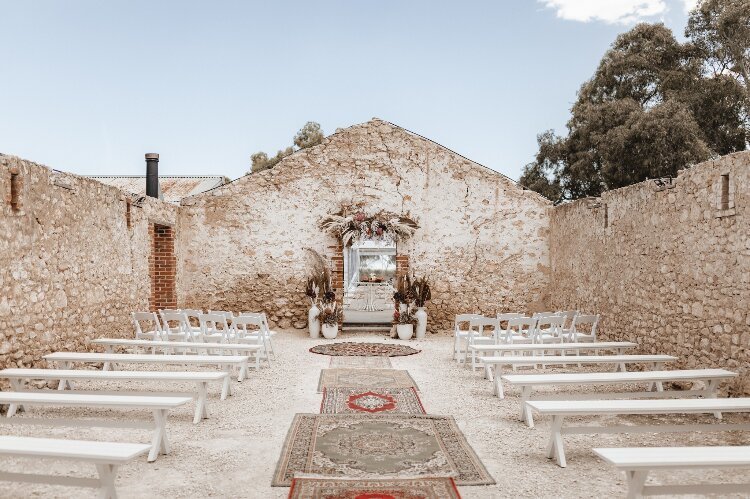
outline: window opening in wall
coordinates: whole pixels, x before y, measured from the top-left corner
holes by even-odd
[[[18,171],[11,171],[10,180],[10,203],[13,209],[16,210],[20,209],[20,175]]]
[[[130,199],[126,199],[126,208],[125,212],[126,220],[126,225],[129,230],[132,227],[131,216],[131,201]]]
[[[720,210],[729,210],[729,174],[722,174],[721,177],[721,185]]]
[[[608,212],[608,205],[606,204],[605,203],[603,207],[604,209],[604,227],[607,228],[608,228],[609,221]]]

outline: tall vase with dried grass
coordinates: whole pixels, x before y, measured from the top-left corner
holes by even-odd
[[[425,337],[426,333],[427,317],[427,313],[425,309],[426,302],[431,299],[431,292],[428,279],[425,277],[420,278],[415,278],[412,283],[412,293],[417,310],[414,314],[417,322],[416,329],[416,338],[421,339]]]
[[[321,322],[322,302],[328,293],[333,296],[335,302],[335,295],[332,290],[332,284],[330,271],[322,256],[312,249],[306,248],[306,249],[311,260],[310,264],[312,268],[306,282],[305,293],[311,304],[308,314],[308,321],[309,333],[311,338],[318,338],[321,331]]]
[[[321,303],[320,322],[321,320],[323,336],[328,339],[332,339],[337,337],[339,326],[343,316],[343,311],[336,301],[334,291],[329,291],[324,294]]]

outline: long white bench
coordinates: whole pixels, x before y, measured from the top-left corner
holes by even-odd
[[[260,351],[263,345],[257,344],[246,344],[199,342],[169,341],[161,341],[134,339],[120,339],[100,338],[92,341],[93,344],[101,345],[107,353],[112,353],[114,347],[131,347],[158,350],[164,352],[186,353],[189,351],[205,351],[207,355],[210,352],[217,352],[222,353],[227,350],[233,355],[253,355],[255,359],[255,369],[259,371],[261,358]]]
[[[648,383],[647,392],[625,392],[572,394],[568,393],[551,395],[546,399],[557,398],[568,400],[580,399],[666,397],[679,397],[702,396],[706,398],[716,398],[716,391],[721,381],[737,377],[736,373],[722,369],[699,369],[689,370],[591,373],[520,374],[510,374],[502,376],[502,380],[509,385],[519,387],[521,391],[521,412],[520,419],[525,420],[530,428],[534,426],[532,414],[528,411],[525,402],[531,399],[533,387],[546,386],[577,386],[607,384],[636,383]],[[705,381],[705,388],[696,390],[681,390],[663,391],[663,382],[676,380]],[[657,391],[651,391],[652,387]]]
[[[502,365],[518,366],[543,364],[547,365],[564,364],[571,364],[571,356],[556,355],[558,356],[511,356],[483,357],[479,360],[484,364],[486,377],[494,380],[494,392],[500,399],[504,398],[504,394],[501,379],[502,374],[501,369]],[[616,366],[616,372],[626,372],[626,364],[639,363],[650,364],[652,370],[658,370],[663,363],[674,361],[676,357],[668,355],[593,355],[589,356],[575,356],[575,363],[586,364],[612,364]],[[491,369],[495,370],[494,375]]]
[[[247,373],[249,356],[198,355],[137,354],[94,353],[78,352],[56,352],[43,356],[46,360],[59,363],[60,369],[69,369],[72,362],[94,363],[103,363],[103,370],[108,371],[111,364],[122,364],[129,363],[167,365],[218,365],[231,375],[233,367],[239,367],[238,382],[243,381]]]
[[[620,448],[596,448],[592,450],[606,461],[625,473],[628,486],[628,499],[646,495],[708,494],[712,493],[727,494],[738,493],[750,495],[750,483],[712,483],[669,485],[645,485],[649,472],[663,470],[742,468],[750,468],[750,446],[713,446],[709,447],[642,447]]]
[[[529,409],[540,415],[548,415],[552,417],[550,441],[547,450],[547,458],[556,457],[559,465],[564,468],[566,464],[562,435],[574,433],[585,434],[610,433],[650,433],[700,431],[717,431],[750,430],[750,424],[701,424],[594,426],[562,427],[566,416],[650,415],[698,414],[732,412],[750,412],[750,398],[726,398],[724,399],[681,399],[615,400],[535,401],[525,402]]]
[[[102,499],[113,499],[117,497],[115,483],[118,467],[149,451],[150,445],[144,444],[90,441],[10,436],[0,436],[0,455],[22,458],[67,460],[91,463],[96,466],[99,478],[83,478],[25,473],[0,472],[0,480],[29,483],[39,483],[79,487],[98,488]]]
[[[207,398],[207,386],[209,382],[222,381],[222,401],[231,393],[229,374],[225,372],[195,372],[161,371],[156,372],[144,371],[109,371],[87,370],[37,369],[20,369],[12,368],[0,370],[0,378],[8,378],[14,391],[23,391],[23,380],[60,380],[58,390],[73,389],[73,380],[142,381],[163,383],[168,381],[175,382],[196,382],[196,404],[194,418],[194,423],[198,423],[202,419],[208,417]],[[161,395],[157,393],[153,395]]]
[[[193,399],[189,397],[157,396],[111,395],[85,394],[47,391],[48,392],[0,392],[0,404],[6,404],[10,405],[7,415],[8,419],[14,415],[19,405],[48,406],[64,406],[151,410],[154,418],[152,442],[148,460],[154,462],[160,452],[166,454],[170,451],[166,433],[166,420],[168,411],[188,403]],[[68,426],[80,424],[69,420],[20,418],[20,422],[30,424],[40,424],[54,426]],[[112,426],[104,422],[93,424],[87,421],[89,425],[98,426],[141,427],[133,422],[113,422]]]
[[[492,356],[498,356],[508,352],[514,353],[523,352],[537,352],[543,354],[546,352],[555,352],[559,355],[564,355],[568,352],[573,350],[577,356],[582,351],[599,351],[604,350],[613,351],[617,354],[622,354],[627,350],[637,347],[638,343],[630,342],[584,342],[579,343],[554,343],[522,344],[488,344],[470,345],[469,348],[472,353],[472,370],[475,370],[478,357],[482,354],[489,354]]]

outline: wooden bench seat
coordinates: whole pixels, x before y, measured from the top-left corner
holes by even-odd
[[[59,363],[60,369],[69,369],[72,362],[94,363],[103,363],[103,370],[108,371],[112,364],[127,364],[125,363],[168,365],[218,365],[230,374],[235,366],[239,368],[238,382],[242,382],[247,373],[249,356],[199,355],[138,354],[95,353],[75,352],[57,352],[43,356],[46,360]]]
[[[99,479],[25,473],[0,472],[0,480],[18,482],[98,488],[103,499],[116,499],[115,479],[118,467],[149,451],[150,446],[146,444],[124,443],[9,436],[0,436],[0,455],[20,458],[68,460],[95,464]]]
[[[580,399],[666,397],[679,397],[702,396],[708,398],[715,398],[718,387],[721,381],[737,377],[736,373],[722,369],[697,369],[690,370],[589,373],[520,374],[510,374],[502,376],[502,380],[509,385],[519,387],[521,391],[521,420],[525,420],[529,426],[533,427],[533,417],[525,402],[531,399],[533,387],[543,386],[579,386],[604,384],[645,383],[649,385],[646,392],[624,392],[575,394],[565,393],[552,395],[548,398]],[[663,382],[679,380],[705,381],[706,385],[703,390],[681,390],[663,391]]]
[[[166,422],[168,411],[188,403],[193,399],[189,397],[157,396],[116,395],[84,394],[55,391],[44,392],[0,392],[0,404],[6,404],[10,405],[6,418],[13,418],[19,405],[83,407],[127,409],[142,409],[151,410],[154,417],[152,442],[148,460],[155,461],[159,453],[168,454],[169,446],[166,431]],[[34,421],[25,421],[30,418],[19,418],[20,423],[46,424],[52,426],[68,426],[72,423],[68,420],[43,419]],[[92,426],[110,426],[103,423],[97,423]],[[136,424],[126,423],[131,427],[141,427]],[[127,426],[115,421],[116,426]]]
[[[645,485],[649,472],[664,470],[735,468],[750,468],[750,446],[724,446],[694,447],[641,447],[619,448],[596,448],[592,450],[603,459],[625,473],[628,486],[628,499],[646,495],[708,494],[712,493],[727,494],[738,493],[750,495],[750,483],[713,483],[666,485]]]
[[[160,384],[164,382],[196,382],[194,424],[208,417],[207,398],[207,386],[209,382],[222,382],[222,401],[231,393],[229,374],[225,372],[207,372],[149,371],[109,371],[87,370],[37,369],[22,369],[12,368],[0,370],[0,378],[9,379],[13,390],[20,391],[24,390],[23,380],[59,380],[58,390],[73,389],[73,380],[130,381],[155,382]],[[154,397],[161,394],[153,393]]]
[[[483,357],[479,360],[484,364],[486,377],[494,380],[494,392],[501,400],[504,396],[501,378],[501,366],[506,365],[514,366],[535,365],[542,364],[546,365],[567,364],[573,363],[570,356],[557,355],[555,356],[503,356]],[[651,364],[651,370],[658,370],[663,363],[674,361],[676,357],[668,355],[593,355],[589,356],[575,356],[575,363],[584,364],[612,364],[616,366],[616,372],[626,372],[626,364],[637,363]]]
[[[528,344],[487,344],[471,345],[468,347],[472,354],[472,369],[474,369],[479,356],[482,354],[489,354],[492,356],[498,356],[508,352],[512,353],[525,352],[533,352],[542,354],[545,352],[555,352],[560,355],[565,355],[566,352],[573,351],[576,355],[583,351],[595,351],[608,350],[613,351],[617,354],[623,354],[625,350],[636,348],[639,344],[632,342],[582,342],[578,343],[550,343]]]
[[[564,468],[566,464],[562,435],[573,433],[585,434],[608,433],[650,433],[700,431],[726,431],[750,429],[750,424],[722,424],[640,425],[562,427],[565,417],[574,416],[654,415],[699,414],[732,412],[745,413],[750,412],[750,398],[726,398],[724,399],[680,399],[610,400],[526,401],[528,408],[538,414],[552,416],[550,441],[547,450],[547,458],[556,457],[559,465]]]
[[[102,346],[107,353],[112,353],[114,347],[130,347],[157,350],[165,352],[186,353],[190,351],[203,352],[217,352],[221,353],[225,351],[231,352],[231,355],[253,355],[255,359],[255,369],[259,371],[260,365],[262,345],[258,344],[228,343],[197,342],[191,341],[168,341],[140,339],[125,339],[97,338],[90,343]]]

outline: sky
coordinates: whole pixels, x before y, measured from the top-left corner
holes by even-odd
[[[144,175],[144,152],[159,152],[161,175],[225,175],[234,179],[248,172],[251,154],[262,150],[271,154],[290,145],[295,132],[308,121],[320,122],[325,134],[378,117],[429,138],[465,156],[516,180],[536,153],[536,135],[550,128],[562,133],[579,86],[592,75],[600,59],[617,35],[641,21],[666,23],[681,39],[692,0],[424,0],[212,1],[126,0],[90,1],[0,0],[0,153],[16,155],[61,170],[87,175]]]

